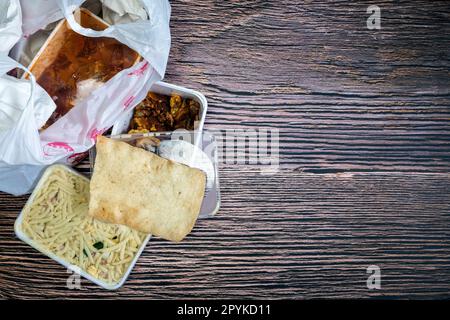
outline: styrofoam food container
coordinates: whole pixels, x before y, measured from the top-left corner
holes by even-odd
[[[23,241],[35,249],[69,269],[72,266],[76,266],[69,263],[65,260],[57,256],[53,253],[42,247],[36,242],[30,238],[28,236],[21,228],[23,217],[24,209],[33,204],[34,199],[40,189],[45,181],[55,168],[61,168],[79,176],[88,181],[90,180],[71,168],[60,164],[54,165],[47,168],[27,202],[24,208],[18,217],[15,222],[14,228],[16,236]],[[117,283],[114,284],[108,283],[94,277],[80,268],[79,274],[85,278],[108,290],[114,290],[120,288],[125,282],[152,235],[148,235],[144,240],[142,244],[121,280]]]
[[[149,91],[159,94],[170,96],[173,94],[179,95],[183,98],[188,98],[198,102],[200,106],[200,110],[199,121],[195,125],[195,131],[200,134],[195,135],[195,142],[194,144],[198,146],[200,142],[200,137],[203,130],[207,109],[207,101],[204,95],[197,91],[189,89],[179,86],[160,81],[153,84]],[[113,126],[111,135],[113,136],[123,134],[128,132],[129,125],[135,110],[131,110],[122,116]]]

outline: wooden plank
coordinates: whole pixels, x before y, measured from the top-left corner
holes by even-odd
[[[366,29],[367,8],[373,2],[361,1],[282,1],[204,2],[200,4],[187,1],[173,3],[172,23],[173,45],[165,80],[203,91],[210,102],[206,128],[249,128],[272,127],[280,130],[282,164],[292,168],[298,167],[310,172],[367,171],[448,172],[450,156],[450,49],[450,7],[447,1],[380,1],[376,3],[381,9],[381,30]]]
[[[114,292],[105,291],[82,280],[82,291],[66,289],[67,270],[16,239],[13,233],[13,225],[18,210],[4,210],[10,202],[14,207],[23,204],[25,198],[15,199],[2,196],[0,235],[0,285],[2,296],[10,298],[71,297],[173,298],[177,297],[198,298],[236,298],[257,297],[261,298],[346,297],[394,296],[399,297],[447,297],[450,290],[450,214],[450,175],[436,174],[313,174],[283,171],[269,179],[257,171],[236,170],[233,166],[222,169],[222,207],[218,215],[213,219],[199,221],[191,235],[179,245],[156,239],[150,241],[124,288]],[[381,291],[371,291],[366,288],[366,268],[373,264],[380,266],[382,277]]]

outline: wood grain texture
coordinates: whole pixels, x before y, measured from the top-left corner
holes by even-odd
[[[116,292],[105,291],[83,279],[81,291],[70,291],[65,287],[67,276],[66,270],[18,240],[14,239],[12,226],[17,215],[17,208],[2,212],[0,235],[0,256],[2,296],[37,298],[44,294],[48,297],[131,297],[174,298],[178,297],[201,298],[271,298],[400,296],[406,297],[448,296],[450,279],[448,255],[450,251],[450,175],[359,174],[351,175],[332,174],[322,175],[283,171],[269,179],[256,171],[236,170],[232,167],[222,169],[223,202],[221,212],[213,219],[199,221],[193,232],[181,244],[173,244],[160,239],[151,239],[125,286]],[[366,286],[366,268],[373,264],[380,266],[382,273],[382,291],[369,291]],[[19,209],[26,198],[14,200]]]
[[[5,298],[209,298],[346,298],[373,297],[396,298],[450,298],[450,4],[446,1],[376,1],[381,10],[381,30],[367,30],[366,25],[368,1],[210,1],[172,1],[172,48],[165,80],[201,91],[208,99],[207,129],[238,129],[277,128],[280,132],[280,173],[269,176],[261,175],[257,166],[220,165],[222,207],[214,219],[199,221],[192,234],[179,245],[158,239],[151,240],[126,284],[118,291],[105,291],[83,280],[81,291],[65,288],[67,274],[64,269],[15,238],[12,225],[27,198],[0,194],[0,297]],[[381,266],[382,290],[368,290],[366,268],[373,264]],[[86,162],[79,168],[86,172]]]
[[[285,166],[298,167],[310,172],[361,171],[448,172],[450,157],[449,99],[450,89],[450,6],[447,1],[394,1],[376,1],[382,12],[381,30],[367,30],[366,25],[366,8],[374,2],[360,1],[237,1],[230,2],[206,1],[195,5],[191,2],[174,2],[172,19],[173,43],[166,80],[202,91],[208,98],[210,109],[205,127],[224,128],[236,127],[243,128],[274,127],[280,130],[282,160]]]

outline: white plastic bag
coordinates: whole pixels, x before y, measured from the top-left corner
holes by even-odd
[[[2,124],[0,124],[0,157],[1,161],[0,166],[5,165],[39,164],[41,151],[38,130],[39,126],[47,120],[56,107],[53,101],[45,91],[41,87],[37,85],[34,76],[30,74],[30,81],[12,80],[10,76],[5,74],[10,70],[16,68],[20,68],[29,73],[27,69],[12,59],[5,55],[0,55],[0,77],[4,86],[0,92],[0,109]],[[22,90],[26,97],[10,97],[14,94],[20,94]],[[16,84],[15,88],[11,87]],[[0,178],[0,186],[2,181]]]
[[[91,37],[100,37],[104,36],[114,38],[140,53],[162,77],[164,74],[170,47],[170,33],[169,28],[170,10],[170,6],[167,0],[142,0],[149,18],[148,20],[114,25],[102,31],[95,31],[81,27],[75,20],[73,15],[73,11],[86,1],[84,0],[39,0],[35,1],[21,0],[21,4],[23,13],[23,23],[22,27],[25,37],[35,32],[46,25],[59,19],[65,17],[73,30],[83,35]]]
[[[2,132],[13,128],[19,122],[23,113],[26,112],[26,108],[33,108],[34,118],[38,128],[44,126],[47,120],[55,110],[56,106],[50,96],[40,86],[36,86],[35,82],[6,75],[0,76],[0,140]],[[0,58],[0,74],[3,74],[2,70],[9,68],[5,62],[9,58]],[[14,61],[10,60],[12,64],[14,64],[13,68],[21,66]]]
[[[0,53],[7,54],[18,40],[20,39],[22,32],[21,26],[22,22],[22,18],[21,9],[20,5],[19,0],[1,0],[0,3]]]
[[[125,23],[140,20],[146,19],[147,14],[144,8],[141,0],[130,0],[126,1],[116,0],[100,0],[102,4],[103,19],[110,24]]]
[[[112,126],[114,122],[144,99],[152,84],[163,77],[167,62],[170,46],[170,33],[169,29],[170,7],[167,0],[142,0],[146,8],[149,20],[111,26],[103,31],[96,31],[80,27],[74,18],[73,13],[85,0],[43,0],[39,1],[21,1],[24,18],[23,23],[24,31],[37,30],[61,16],[65,17],[74,31],[89,37],[112,37],[140,53],[146,59],[130,68],[120,72],[102,86],[94,91],[86,98],[78,103],[66,114],[40,134],[33,107],[26,107],[17,124],[2,133],[8,140],[0,140],[0,191],[16,194],[29,192],[43,167],[56,162],[72,164],[94,144],[97,136]],[[38,97],[32,95],[30,105],[36,105]],[[0,64],[9,64],[5,57],[0,57]],[[0,76],[7,72],[7,66],[0,70]],[[51,6],[56,4],[57,11]],[[40,1],[40,6],[35,4]]]

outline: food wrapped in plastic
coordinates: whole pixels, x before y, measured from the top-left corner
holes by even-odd
[[[65,20],[56,29],[43,48],[41,53],[37,55],[31,64],[30,70],[35,74],[38,83],[45,89],[55,102],[57,108],[47,122],[44,128],[48,127],[65,114],[80,101],[113,77],[119,72],[134,65],[140,58],[137,53],[125,45],[112,38],[102,37],[86,37],[73,31]],[[85,9],[80,9],[77,13],[78,22],[81,26],[97,30],[104,30],[108,25]]]

